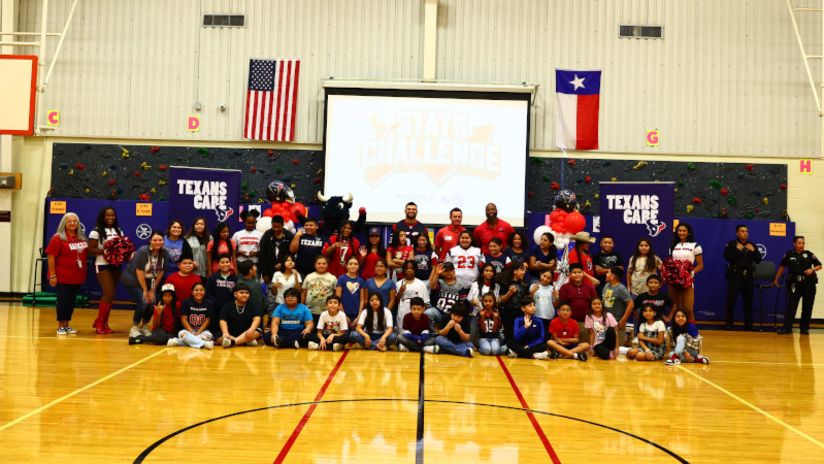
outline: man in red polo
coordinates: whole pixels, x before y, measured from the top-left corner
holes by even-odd
[[[500,238],[505,247],[509,237],[514,232],[514,228],[507,222],[497,217],[497,206],[493,203],[486,204],[485,212],[487,220],[479,225],[473,232],[473,238],[476,244],[481,247],[482,253],[487,254],[489,253],[488,245],[492,238]]]
[[[435,236],[434,247],[440,261],[442,262],[449,250],[458,244],[458,238],[461,232],[466,229],[462,225],[462,209],[455,207],[450,212],[450,224],[440,229]]]

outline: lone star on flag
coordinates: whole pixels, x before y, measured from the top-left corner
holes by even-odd
[[[574,91],[580,88],[585,88],[583,81],[587,78],[585,77],[578,77],[576,73],[573,80],[568,82],[574,87]]]

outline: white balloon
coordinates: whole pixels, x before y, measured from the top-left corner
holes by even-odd
[[[543,225],[536,228],[533,234],[533,238],[534,242],[536,245],[540,243],[540,239],[543,234],[548,232],[549,233],[553,234],[553,237],[555,234],[549,226]]]
[[[256,230],[264,233],[271,228],[271,218],[272,217],[262,216],[258,218],[256,226]]]

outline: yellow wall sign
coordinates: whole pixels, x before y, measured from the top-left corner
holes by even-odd
[[[48,126],[57,127],[60,125],[60,114],[59,110],[48,110],[46,120]]]
[[[200,130],[200,119],[198,116],[194,115],[189,115],[188,119],[187,120],[187,131],[192,132],[199,132]]]
[[[810,159],[801,159],[799,165],[799,172],[802,174],[812,174],[812,160]]]
[[[153,212],[153,203],[135,203],[135,215],[139,217],[142,216],[146,217],[147,216],[152,216]]]
[[[786,223],[770,223],[769,231],[769,235],[772,236],[782,237],[786,237]]]
[[[66,201],[50,201],[50,214],[65,214],[67,211],[67,206]]]
[[[660,134],[658,129],[654,129],[646,131],[646,139],[645,137],[646,145],[653,147],[659,145],[659,138]]]

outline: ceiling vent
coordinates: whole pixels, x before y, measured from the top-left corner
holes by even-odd
[[[619,25],[619,37],[624,38],[649,39],[662,39],[662,26],[624,25]]]
[[[208,14],[203,16],[203,27],[245,27],[245,15],[230,15]]]

